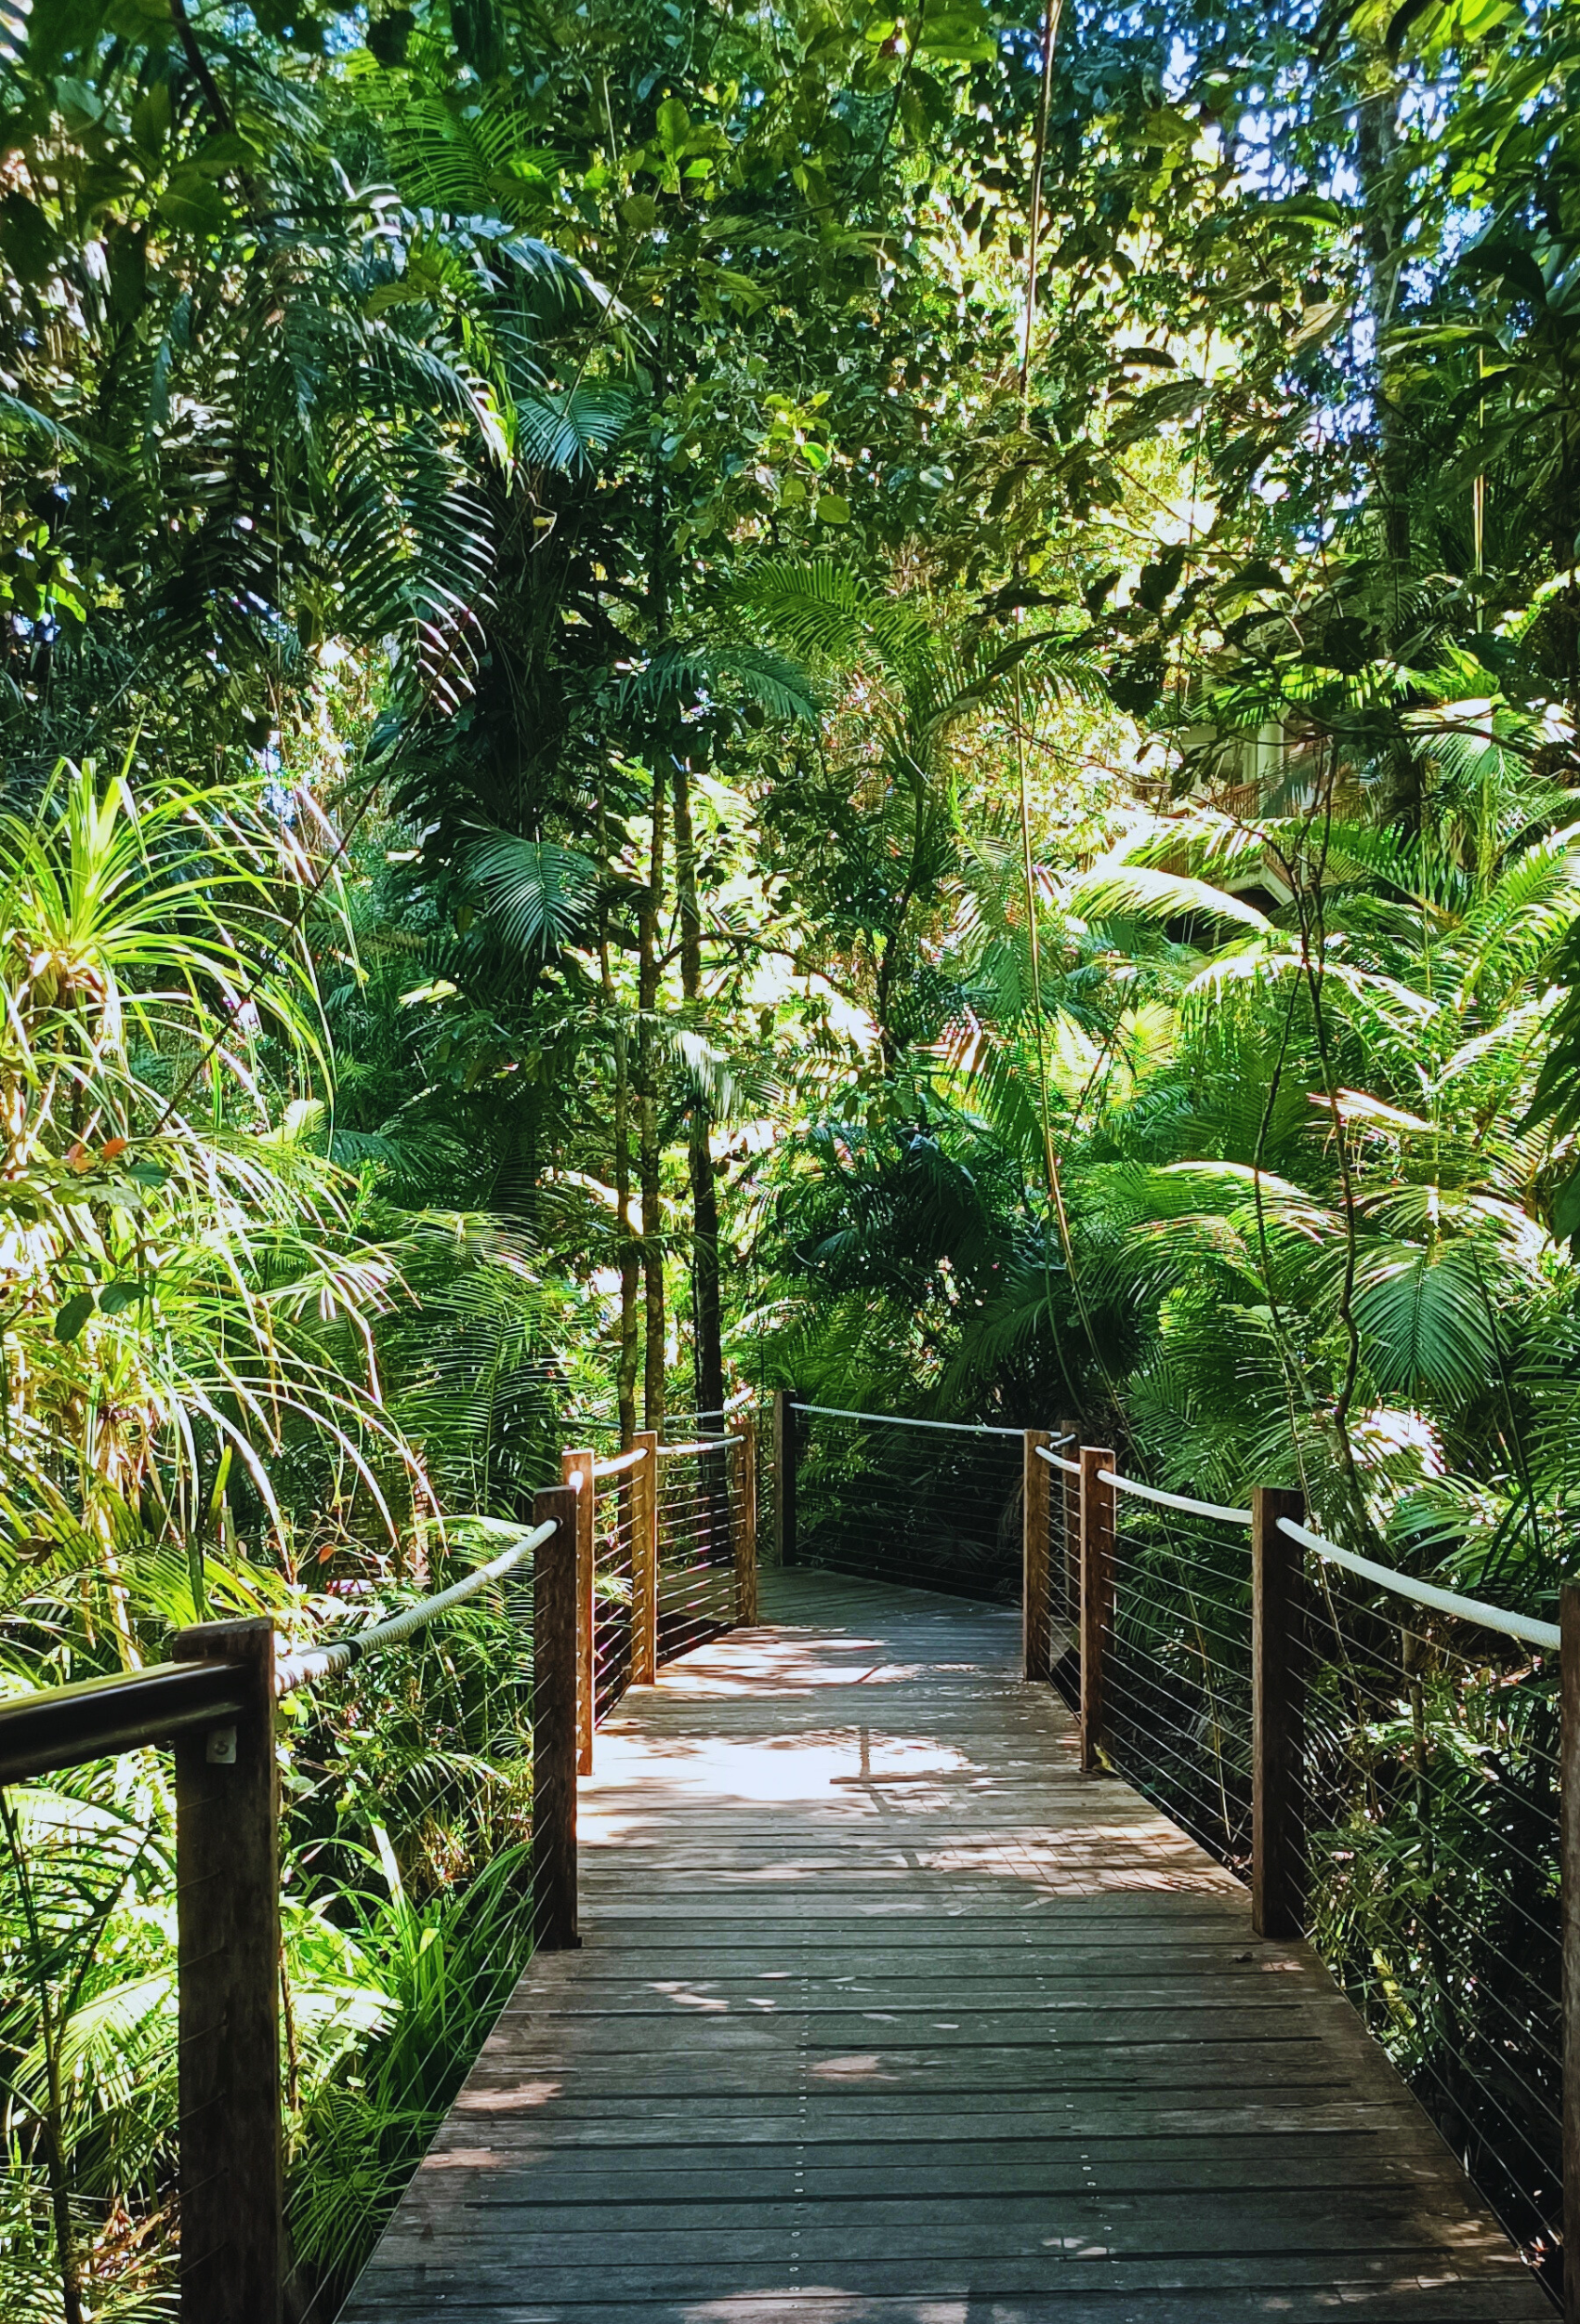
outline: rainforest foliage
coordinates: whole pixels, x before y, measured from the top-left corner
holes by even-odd
[[[323,0],[0,0],[0,1684],[11,1691],[135,1665],[203,1615],[270,1608],[294,1635],[451,1574],[520,1525],[563,1443],[718,1409],[742,1384],[793,1384],[830,1404],[1041,1423],[1072,1413],[1160,1483],[1239,1503],[1251,1483],[1301,1481],[1325,1529],[1387,1561],[1544,1613],[1575,1558],[1569,1471],[1580,1435],[1580,16],[1553,0],[1278,0],[1254,11],[1093,0],[429,0],[336,8]],[[520,1935],[516,1851],[531,1826],[505,1608],[287,1723],[294,2297],[330,2299],[471,2047]],[[164,2315],[173,2296],[170,1802],[153,1753],[8,1795],[0,1870],[0,2264],[16,2317]]]

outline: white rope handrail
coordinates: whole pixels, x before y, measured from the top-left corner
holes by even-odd
[[[705,1454],[731,1448],[742,1441],[738,1434],[731,1433],[724,1435],[678,1444],[662,1444],[656,1448],[661,1459]]]
[[[1414,1603],[1554,1652],[1561,1646],[1559,1626],[1509,1612],[1405,1575],[1337,1546],[1287,1517],[1278,1519],[1280,1530],[1325,1559]]]
[[[1081,1465],[1078,1461],[1066,1459],[1050,1448],[1038,1445],[1034,1449],[1038,1457],[1052,1466],[1071,1475],[1079,1476],[1081,1472]],[[1074,1440],[1070,1436],[1059,1438],[1058,1443],[1067,1443]]]
[[[1158,1505],[1188,1513],[1205,1516],[1241,1525],[1249,1525],[1252,1521],[1252,1511],[1217,1504],[1154,1487],[1106,1469],[1099,1472],[1100,1479],[1119,1489]]]
[[[613,1477],[630,1469],[647,1458],[649,1449],[646,1446],[639,1446],[620,1455],[595,1461],[592,1473],[596,1484]]]
[[[519,1565],[557,1529],[553,1519],[536,1527],[493,1560],[464,1577],[461,1580],[350,1637],[279,1658],[275,1667],[275,1695],[281,1697],[322,1678],[339,1674],[371,1652],[400,1642]]]
[[[896,1415],[820,1406],[797,1400],[794,1402],[794,1410],[822,1417],[833,1417],[910,1428],[1022,1438],[1026,1431],[998,1424],[967,1423],[930,1420]]]

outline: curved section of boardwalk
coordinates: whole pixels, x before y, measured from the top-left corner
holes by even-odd
[[[598,1775],[582,1787],[583,1950],[538,1959],[522,1980],[344,2314],[357,2324],[1215,2324],[1358,2317],[1422,2324],[1498,2324],[1553,2313],[1429,2124],[1307,1949],[1253,1939],[1244,1891],[1119,1781],[1078,1775],[1071,1720],[1050,1690],[1018,1679],[1019,1618],[962,1602],[807,1573],[763,1576],[764,1628],[730,1636],[631,1693],[598,1741]]]

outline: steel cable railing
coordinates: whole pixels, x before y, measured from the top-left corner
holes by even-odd
[[[533,1778],[537,1736],[565,1716],[566,1672],[534,1653],[536,1558],[557,1531],[552,1519],[459,1581],[342,1639],[280,1657],[275,1685],[286,1713],[280,1736],[292,1802],[289,1861],[312,1863],[317,1895],[336,1902],[350,1941],[364,1928],[375,1940],[391,2007],[388,2022],[371,2046],[341,2042],[341,2058],[303,2059],[309,2041],[336,2043],[335,2031],[306,2024],[288,1973],[282,1984],[286,2180],[282,2271],[288,2307],[299,2324],[332,2317],[491,2025],[559,1908],[549,1882],[533,1877]],[[375,1871],[355,1832],[343,1839],[347,1736],[356,1738],[356,1780],[377,1795],[371,1815],[382,1864]],[[285,1927],[302,1908],[287,1882],[282,1901]],[[400,1862],[383,1831],[402,1834]],[[469,1876],[458,1880],[463,1851],[473,1858]],[[370,1874],[385,1893],[367,1902]]]
[[[739,1439],[722,1435],[659,1446],[658,1631],[661,1661],[687,1653],[732,1626],[736,1618],[735,1550]]]
[[[1113,1765],[1219,1860],[1244,1874],[1249,1864],[1251,1805],[1251,1577],[1247,1531],[1252,1512],[1148,1486],[1094,1460],[1092,1479],[1112,1512],[1108,1584],[1111,1606],[1103,1655],[1102,1700],[1103,1747]]]
[[[330,2315],[546,1921],[549,1893],[534,1877],[532,1826],[538,1734],[556,1718],[551,1668],[535,1654],[533,1580],[560,1522],[546,1515],[489,1559],[452,1582],[401,1603],[338,1636],[291,1648],[266,1618],[199,1625],[177,1635],[172,1662],[0,1703],[0,1782],[9,1784],[163,1742],[174,1748],[173,1825],[158,1853],[176,1905],[175,2023],[158,2011],[162,2044],[143,2058],[147,2199],[157,2210],[179,2199],[181,2315],[252,2315],[258,2302],[284,2296],[297,2317]],[[8,1876],[32,1894],[51,1873],[19,1844],[43,1836],[29,1790],[5,1798]],[[91,1962],[91,1927],[76,1961],[35,1968],[69,1997]],[[283,2159],[289,2201],[270,2168],[270,2156]],[[169,1801],[163,1778],[142,1788]]]
[[[1286,1523],[1305,1554],[1297,1644],[1303,1682],[1302,1747],[1295,1765],[1292,1814],[1303,1828],[1306,1876],[1303,1923],[1336,1978],[1412,2086],[1532,2264],[1555,2278],[1561,2230],[1563,2106],[1560,1893],[1560,1680],[1557,1628],[1392,1575],[1374,1583],[1375,1564]]]
[[[1068,1512],[1050,1499],[1050,1575],[1068,1517],[1075,1527],[1074,1590],[1049,1592],[1054,1625],[1081,1631],[1077,1683],[1064,1689],[1081,1709],[1084,1765],[1112,1767],[1252,1887],[1256,1924],[1270,1935],[1307,1934],[1543,2278],[1556,2281],[1561,2226],[1563,2126],[1560,1767],[1573,1763],[1580,1795],[1580,1617],[1576,1617],[1575,1733],[1564,1740],[1557,1624],[1401,1573],[1310,1529],[1295,1494],[1261,1493],[1251,1509],[1165,1490],[1126,1475],[1108,1452],[1085,1447],[1075,1461],[1046,1447],[1040,1453],[1073,1502]],[[1580,2092],[1570,2103],[1580,2133]]]
[[[1025,1471],[1024,1488],[1029,1497],[1039,1493],[1047,1510],[1042,1524],[1044,1565],[1047,1579],[1045,1612],[1041,1618],[1042,1663],[1039,1669],[1030,1633],[1039,1620],[1029,1603],[1034,1592],[1022,1587],[1028,1604],[1027,1674],[1047,1674],[1072,1710],[1079,1708],[1080,1596],[1080,1463],[1063,1449],[1076,1441],[1072,1433],[1054,1435],[1037,1432],[1029,1441],[1031,1464]],[[1028,1509],[1028,1524],[1038,1522]]]
[[[755,1612],[756,1419],[737,1408],[728,1437],[571,1458],[576,1474],[537,1497],[536,1522],[472,1570],[414,1596],[386,1583],[332,1635],[287,1645],[266,1618],[181,1632],[172,1664],[0,1703],[0,1785],[166,1742],[176,1750],[174,1852],[133,1851],[177,1900],[178,2026],[161,2035],[169,2056],[166,2178],[149,2182],[151,2203],[180,2206],[182,2316],[262,2317],[282,2297],[300,2324],[330,2317],[530,1951],[575,1941],[575,1783],[580,1733],[671,1655]],[[0,1794],[15,1868],[33,1793]],[[270,2155],[283,2156],[288,2182],[271,2186]],[[635,1617],[645,1581],[646,1665]]]
[[[593,1472],[595,1488],[593,1679],[595,1725],[602,1723],[618,1703],[632,1682],[634,1666],[635,1558],[652,1455],[645,1444],[595,1463]]]
[[[1022,1553],[1022,1471],[1025,1431],[984,1424],[925,1422],[797,1403],[796,1412],[800,1437],[796,1474],[795,1558],[797,1563],[901,1584],[1012,1603],[1020,1593]]]
[[[729,1419],[728,1429],[662,1443],[655,1433],[642,1433],[626,1451],[600,1457],[589,1447],[562,1455],[562,1481],[579,1493],[579,1554],[586,1560],[580,1764],[584,1773],[591,1769],[595,1728],[614,1710],[630,1684],[651,1683],[662,1666],[756,1615],[757,1498],[762,1464],[757,1417],[739,1395],[716,1419]]]

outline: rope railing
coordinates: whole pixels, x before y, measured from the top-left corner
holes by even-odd
[[[1047,1446],[1039,1445],[1034,1448],[1036,1457],[1066,1474],[1078,1477],[1081,1472],[1081,1463],[1062,1456]],[[1073,1441],[1070,1436],[1059,1438],[1060,1443]]]
[[[1413,1578],[1339,1546],[1290,1519],[1279,1519],[1280,1531],[1326,1561],[1412,1603],[1550,1652],[1558,1652],[1561,1644],[1559,1625],[1523,1616]]]
[[[516,1537],[481,1565],[343,1636],[287,1646],[270,1619],[193,1628],[164,1666],[0,1706],[0,1782],[164,1738],[176,1742],[182,2163],[194,2258],[186,2324],[207,2323],[217,2267],[277,2297],[285,2251],[279,2187],[257,2159],[280,2146],[282,1921],[275,1717],[292,1722],[290,1817],[324,1861],[337,1861],[341,1736],[407,1718],[416,1763],[480,1764],[476,1931],[457,1921],[478,2022],[505,1996],[526,1948],[577,1942],[576,1774],[591,1766],[599,1728],[670,1658],[756,1615],[757,1525],[767,1511],[780,1560],[1021,1604],[1026,1676],[1056,1684],[1073,1706],[1083,1769],[1121,1775],[1250,1886],[1253,1924],[1269,1938],[1309,1937],[1461,2154],[1534,2265],[1555,2271],[1565,2121],[1580,2153],[1580,2074],[1564,2081],[1562,2027],[1580,2025],[1580,1948],[1567,1969],[1559,1923],[1560,1871],[1580,1895],[1580,1594],[1558,1625],[1417,1579],[1325,1538],[1294,1493],[1259,1488],[1245,1510],[1126,1477],[1113,1447],[1080,1445],[1077,1429],[941,1423],[808,1405],[776,1397],[770,1440],[744,1412],[727,1433],[663,1446],[652,1433],[611,1456],[572,1449]],[[324,2216],[292,2202],[293,2315],[325,2324],[344,2286]],[[402,2067],[428,2089],[439,2052],[415,2039]],[[244,2023],[264,2030],[220,2052],[212,2028]],[[1565,1723],[1558,1680],[1567,1657],[1574,1715]]]
[[[836,1407],[827,1407],[796,1399],[797,1411],[815,1417],[869,1421],[896,1427],[978,1436],[986,1435],[1020,1440],[1025,1431],[1006,1425],[927,1419],[896,1415]]]
[[[274,1668],[274,1693],[280,1700],[300,1688],[346,1670],[366,1656],[407,1639],[520,1566],[556,1529],[552,1520],[525,1533],[515,1544],[460,1580],[346,1639],[277,1657]]]
[[[349,2106],[378,2108],[383,2077],[398,2083],[400,2129],[385,2132],[378,2170],[413,2165],[530,1949],[564,1939],[564,1852],[539,1847],[565,1809],[547,1738],[568,1693],[546,1622],[553,1614],[552,1551],[572,1540],[574,1502],[550,1493],[503,1550],[453,1582],[323,1645],[291,1646],[269,1616],[196,1624],[177,1634],[170,1662],[81,1686],[42,1690],[0,1704],[0,1782],[7,1784],[152,1745],[173,1750],[174,1858],[176,2111],[167,2133],[178,2163],[182,2319],[198,2324],[220,2315],[245,2324],[277,2313],[283,2295],[302,2324],[333,2315],[380,2219],[364,2204],[349,2248],[343,2203],[310,2166],[321,2130],[343,2145]],[[349,1741],[366,1758],[369,1717],[409,1721],[419,1698],[422,1748],[444,1766],[487,1763],[489,1782],[451,1801],[448,1847],[456,1865],[475,1857],[445,1914],[445,1974],[460,1981],[437,2021],[397,2016],[387,2039],[361,2054],[354,2098],[333,2066],[306,2074],[296,2017],[281,2018],[297,1978],[282,1907],[283,1872],[291,1866],[298,1912],[306,1867],[364,1899],[368,1854],[341,1832],[340,1800]],[[283,1832],[276,1725],[287,1702],[292,1777]],[[69,1841],[59,1870],[35,1863],[29,1882],[72,1878]],[[294,2167],[289,2203],[281,2172],[287,2114]],[[396,1685],[379,1677],[389,1650],[405,1650]],[[393,1796],[377,1812],[394,1823]]]
[[[1238,1525],[1249,1526],[1252,1521],[1252,1511],[1219,1504],[1161,1489],[1107,1469],[1099,1472],[1101,1481],[1123,1492],[1140,1499],[1155,1506],[1187,1514],[1202,1516]]]
[[[754,1416],[736,1408],[728,1432],[668,1444],[650,1431],[618,1455],[599,1457],[588,1447],[562,1455],[562,1483],[578,1494],[578,1587],[583,1606],[578,1650],[578,1763],[583,1774],[591,1769],[597,1727],[614,1712],[630,1684],[652,1684],[661,1665],[736,1624],[756,1619],[757,1434]]]
[[[603,1459],[595,1460],[592,1472],[595,1482],[601,1483],[626,1472],[650,1458],[650,1448],[645,1445],[639,1445],[624,1453]]]

